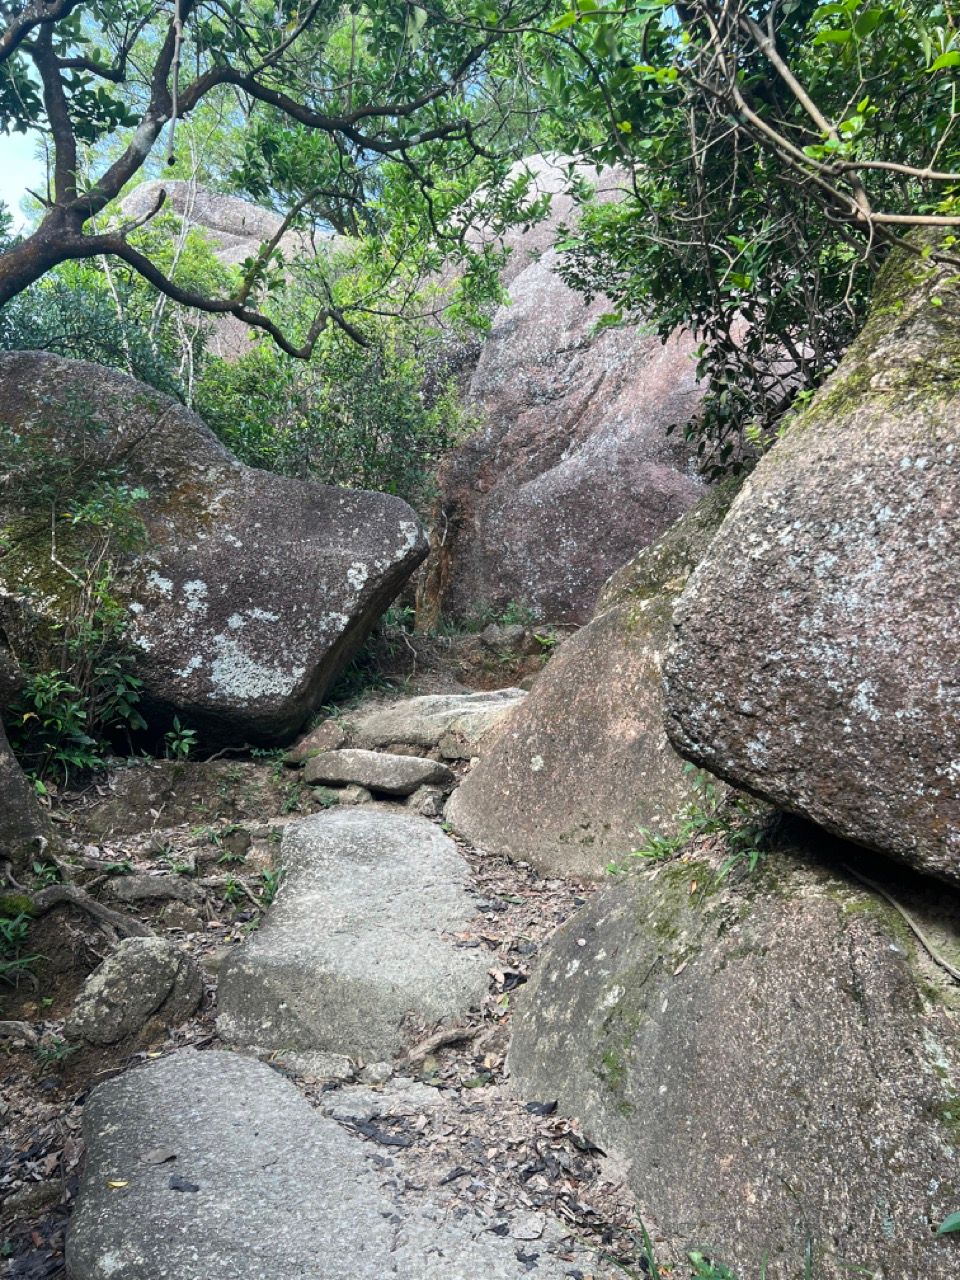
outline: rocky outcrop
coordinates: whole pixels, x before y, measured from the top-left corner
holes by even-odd
[[[675,649],[665,668],[670,734],[680,752],[718,774],[849,839],[893,855],[936,875],[960,882],[960,509],[960,300],[954,275],[918,259],[896,256],[877,282],[870,320],[830,381],[755,471],[677,607]]]
[[[0,722],[0,861],[10,861],[15,868],[19,868],[40,854],[44,845],[51,837],[50,826],[33,789],[10,748],[2,722]]]
[[[409,796],[421,786],[431,784],[452,785],[453,775],[448,767],[440,762],[414,756],[355,749],[343,749],[321,753],[308,761],[303,774],[304,782],[341,785],[354,784],[390,796]]]
[[[296,764],[320,753],[346,747],[374,750],[404,748],[426,753],[433,752],[446,759],[468,759],[480,754],[483,742],[491,740],[495,728],[524,701],[526,694],[522,689],[507,688],[494,691],[428,695],[377,703],[340,717],[325,721],[294,746],[286,757],[287,763]]]
[[[669,638],[671,609],[689,574],[706,550],[736,491],[729,482],[714,490],[668,532],[615,575],[605,589],[592,622],[564,642],[521,707],[505,722],[493,745],[450,799],[445,815],[455,829],[484,849],[528,860],[546,873],[601,876],[610,860],[622,856],[642,842],[645,828],[666,835],[676,828],[676,815],[692,797],[690,779],[664,734],[660,663]]]
[[[829,838],[814,832],[809,846],[796,842],[768,855],[758,872],[717,882],[714,865],[692,858],[622,879],[600,893],[547,945],[537,974],[522,994],[511,1054],[511,1069],[525,1097],[554,1099],[583,1122],[588,1137],[624,1162],[641,1210],[680,1251],[698,1248],[727,1263],[738,1276],[758,1276],[765,1253],[769,1280],[801,1277],[809,1240],[817,1280],[839,1280],[862,1267],[865,1274],[953,1280],[957,1247],[932,1231],[960,1202],[957,1085],[960,1045],[957,991],[885,900],[816,858]],[[936,947],[956,965],[960,956],[960,908],[912,879],[894,888]]]
[[[469,399],[481,417],[481,429],[448,459],[441,471],[441,516],[422,608],[462,618],[481,608],[495,611],[521,601],[547,621],[585,622],[590,616],[604,581],[634,553],[652,541],[698,499],[702,488],[689,468],[681,432],[667,437],[666,427],[687,421],[699,406],[693,340],[680,335],[666,344],[634,324],[593,332],[609,305],[601,299],[590,305],[559,279],[553,242],[560,221],[575,212],[570,196],[554,196],[552,215],[535,227],[537,253],[509,283],[509,304],[498,310],[470,384]],[[524,253],[522,238],[514,249],[514,260]]]
[[[226,1041],[265,1048],[327,1051],[378,1062],[397,1053],[406,1041],[409,1014],[429,1024],[455,1019],[480,999],[486,985],[487,965],[483,953],[455,948],[451,936],[462,930],[475,911],[467,891],[468,868],[453,842],[426,818],[377,806],[334,810],[287,827],[279,855],[286,877],[262,927],[228,958],[220,975],[218,1031]]]
[[[97,1045],[113,1044],[145,1031],[158,1032],[180,1024],[194,1012],[202,997],[202,979],[195,961],[175,944],[160,938],[137,937],[123,940],[84,984],[66,1024],[67,1035]]]
[[[526,1280],[561,1280],[593,1269],[585,1252],[555,1243],[537,1248],[535,1273],[519,1255],[518,1242],[493,1232],[497,1222],[462,1204],[456,1213],[428,1196],[412,1203],[403,1199],[400,1184],[375,1145],[364,1142],[354,1128],[320,1113],[289,1080],[263,1064],[225,1052],[174,1054],[101,1085],[92,1092],[84,1110],[85,1174],[67,1238],[66,1261],[72,1280],[160,1280],[400,1280]]]
[[[61,467],[111,470],[117,483],[147,491],[135,511],[146,527],[145,545],[115,591],[127,603],[145,707],[154,727],[174,714],[200,731],[205,746],[217,741],[275,742],[291,735],[322,700],[325,690],[425,553],[423,534],[412,510],[397,498],[284,478],[239,465],[196,416],[171,399],[121,374],[37,352],[0,355],[0,423],[29,438],[33,452],[49,449]],[[22,605],[56,614],[56,578],[50,562],[49,515],[26,506],[25,496],[7,491],[0,498],[0,519],[12,534],[13,547],[0,568],[0,602],[5,620]]]

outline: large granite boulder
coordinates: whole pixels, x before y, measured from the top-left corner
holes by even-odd
[[[660,662],[669,639],[671,610],[689,574],[705,552],[736,491],[731,481],[714,489],[652,546],[643,551],[608,582],[591,622],[564,642],[522,705],[502,727],[493,744],[451,798],[445,816],[454,828],[482,848],[531,861],[545,873],[601,876],[609,862],[637,847],[647,829],[666,835],[676,828],[677,814],[692,797],[691,779],[664,734]]]
[[[146,527],[146,541],[113,589],[128,607],[145,709],[155,726],[175,714],[200,731],[205,746],[217,740],[271,742],[290,736],[321,701],[329,684],[425,553],[424,537],[413,511],[398,498],[279,477],[238,464],[198,417],[173,400],[119,373],[46,354],[29,352],[0,355],[0,427],[28,438],[33,453],[47,449],[60,467],[104,476],[149,495],[135,508]],[[15,630],[28,608],[56,617],[58,578],[51,561],[48,508],[38,509],[28,494],[7,489],[0,496],[0,519],[13,542],[0,567],[0,621]]]
[[[453,842],[427,819],[404,811],[368,805],[361,808],[335,809],[286,827],[279,857],[286,876],[261,928],[229,956],[220,972],[218,1030],[225,1041],[268,1049],[320,1050],[378,1062],[404,1047],[416,1022],[452,1021],[478,1002],[487,986],[487,961],[480,951],[456,948],[453,938],[476,912],[469,895],[469,869]]]
[[[12,753],[2,722],[0,722],[0,862],[9,861],[15,868],[19,868],[38,856],[51,836],[51,829],[32,786]]]
[[[405,1200],[403,1181],[373,1143],[365,1143],[355,1128],[322,1114],[289,1081],[265,1064],[227,1053],[185,1051],[126,1073],[94,1089],[84,1109],[85,1167],[78,1203],[67,1234],[66,1261],[72,1280],[476,1280],[557,1280],[594,1270],[587,1252],[555,1242],[536,1251],[536,1271],[520,1255],[518,1241],[495,1234],[496,1221],[461,1203],[454,1210],[434,1193]]]
[[[696,1248],[726,1262],[738,1277],[758,1277],[767,1254],[767,1280],[800,1280],[809,1241],[816,1280],[848,1280],[850,1274],[954,1280],[959,1246],[933,1229],[960,1204],[960,1033],[957,986],[933,961],[888,902],[817,856],[832,839],[815,831],[770,854],[757,872],[716,881],[716,864],[692,858],[619,880],[600,893],[548,943],[536,974],[521,995],[510,1058],[512,1072],[524,1097],[554,1100],[581,1120],[589,1138],[624,1163],[641,1211],[681,1253]],[[917,876],[892,887],[936,949],[956,966],[960,960],[960,906]],[[851,857],[848,846],[830,850],[831,856]]]
[[[670,734],[680,752],[712,771],[843,836],[905,860],[934,874],[960,882],[960,420],[960,301],[953,271],[897,254],[877,281],[870,319],[826,386],[757,468],[682,597],[676,613],[676,646],[665,668]]]
[[[611,573],[676,520],[703,492],[688,463],[681,431],[669,436],[666,428],[689,420],[699,404],[693,339],[680,335],[665,344],[635,324],[593,332],[607,305],[602,298],[589,306],[558,277],[556,252],[550,249],[512,280],[509,304],[498,310],[469,387],[469,400],[482,418],[482,427],[448,458],[441,470],[441,513],[428,594],[433,593],[443,614],[458,618],[520,602],[551,622],[586,622],[602,586]]]

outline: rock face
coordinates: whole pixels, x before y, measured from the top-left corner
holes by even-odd
[[[345,749],[325,752],[307,761],[303,776],[306,783],[337,784],[355,784],[386,795],[408,796],[422,786],[430,784],[452,784],[453,776],[449,768],[440,762],[412,756],[361,750]]]
[[[699,405],[692,339],[678,337],[665,344],[632,325],[591,334],[606,305],[601,300],[589,306],[556,275],[557,255],[551,250],[523,270],[509,287],[510,305],[499,309],[470,385],[469,398],[481,416],[483,427],[446,461],[441,472],[441,518],[428,592],[445,615],[464,618],[482,607],[498,612],[514,601],[531,607],[540,618],[555,622],[584,622],[590,617],[602,585],[613,571],[655,538],[702,495],[702,486],[689,470],[680,434],[666,436],[667,425],[686,422]]]
[[[48,840],[51,834],[46,818],[39,805],[34,791],[11,750],[3,726],[0,721],[0,860],[10,860],[15,867],[21,866],[40,853],[43,841]]]
[[[218,1028],[225,1041],[267,1048],[330,1051],[377,1062],[394,1055],[405,1043],[404,1019],[411,1013],[428,1023],[457,1018],[479,999],[486,986],[486,961],[477,951],[456,949],[444,934],[457,933],[475,912],[467,891],[468,869],[452,841],[427,819],[404,812],[368,806],[336,810],[288,826],[279,853],[286,877],[262,927],[228,958],[220,974]]]
[[[922,261],[894,257],[877,283],[871,318],[828,384],[772,451],[761,461],[678,604],[675,649],[665,668],[670,734],[680,752],[735,783],[850,839],[895,856],[936,875],[960,882],[960,589],[960,376],[955,355],[960,334],[955,285]]]
[[[462,694],[426,695],[382,704],[349,716],[344,723],[345,740],[352,746],[369,749],[380,749],[394,745],[421,748],[424,752],[436,749],[445,758],[464,759],[480,754],[483,742],[492,729],[519,707],[527,696],[522,689],[508,688],[500,690]]]
[[[641,1209],[679,1249],[702,1248],[743,1276],[759,1275],[763,1253],[769,1253],[768,1280],[794,1280],[802,1275],[807,1239],[813,1246],[813,1276],[837,1280],[862,1267],[864,1274],[954,1280],[957,1248],[932,1230],[960,1201],[957,1092],[960,1043],[956,991],[885,902],[794,846],[768,856],[760,871],[717,889],[713,868],[695,860],[664,865],[654,878],[626,877],[597,895],[547,946],[536,977],[524,990],[511,1053],[511,1069],[525,1097],[554,1099],[581,1119],[590,1138],[625,1161]],[[960,912],[955,901],[947,914],[942,893],[898,887],[896,891],[955,965],[960,957]]]
[[[290,1082],[264,1064],[223,1052],[183,1052],[130,1072],[95,1089],[85,1107],[86,1168],[79,1199],[67,1236],[67,1264],[72,1280],[299,1280],[507,1280],[522,1280],[532,1273],[517,1257],[516,1242],[491,1234],[491,1221],[467,1210],[458,1219],[430,1202],[401,1205],[371,1156],[378,1150],[314,1108]],[[535,1273],[539,1280],[561,1280],[571,1274],[571,1265],[541,1249]]]
[[[645,828],[666,834],[675,828],[675,816],[691,798],[690,781],[664,733],[659,664],[670,635],[670,611],[687,577],[708,546],[736,491],[727,483],[715,489],[667,533],[610,579],[592,622],[564,642],[521,707],[505,723],[494,744],[450,799],[445,815],[457,831],[487,850],[529,860],[547,874],[603,875],[608,862],[638,846]]]
[[[202,998],[202,981],[198,967],[191,957],[173,943],[159,938],[138,937],[122,940],[116,949],[87,980],[76,1001],[66,1026],[68,1036],[99,1045],[112,1044],[140,1032],[149,1025],[157,1030],[178,1025],[192,1014]]]
[[[115,467],[126,485],[144,488],[149,496],[137,509],[147,528],[147,549],[137,556],[137,570],[118,586],[129,605],[146,710],[159,721],[174,714],[201,731],[204,745],[220,740],[278,741],[291,734],[323,699],[325,689],[426,551],[421,529],[411,508],[397,498],[278,477],[240,465],[195,415],[165,396],[120,374],[36,352],[0,356],[0,423],[44,443],[64,461]],[[4,615],[30,589],[42,592],[49,575],[48,544],[30,536],[30,512],[13,508],[6,496],[0,520],[15,529],[16,550],[5,557],[0,592]]]

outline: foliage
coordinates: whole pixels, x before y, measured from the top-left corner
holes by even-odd
[[[947,1216],[937,1229],[937,1235],[960,1232],[960,1212],[954,1212]]]
[[[718,872],[718,881],[724,879],[736,868],[744,864],[750,872],[754,871],[764,855],[764,820],[755,803],[739,793],[726,793],[711,777],[690,763],[683,767],[690,779],[697,797],[678,814],[678,824],[674,835],[665,835],[647,830],[642,831],[643,843],[627,855],[625,861],[609,863],[607,871],[612,874],[621,874],[636,866],[637,862],[650,863],[669,861],[683,853],[693,841],[706,837],[717,838],[726,854]]]
[[[0,981],[6,982],[15,986],[23,975],[29,972],[41,957],[33,954],[23,954],[29,933],[31,922],[29,915],[22,912],[7,916],[5,908],[0,914]]]
[[[796,393],[821,384],[862,322],[874,274],[888,249],[911,223],[930,218],[954,225],[960,222],[960,139],[957,91],[960,62],[957,15],[948,4],[918,0],[786,0],[782,3],[642,0],[627,5],[575,0],[541,47],[557,133],[595,160],[620,165],[626,198],[595,208],[563,242],[565,277],[591,295],[606,294],[615,308],[610,317],[645,314],[664,337],[681,325],[700,338],[700,372],[710,383],[704,417],[689,426],[708,474],[742,466],[773,438]]]
[[[0,534],[0,573],[7,586],[0,605],[0,625],[26,679],[12,707],[9,722],[11,745],[41,786],[54,772],[66,783],[73,774],[100,766],[110,735],[146,727],[138,708],[141,682],[134,674],[134,655],[127,642],[128,614],[114,592],[120,557],[139,548],[146,533],[137,509],[147,495],[143,489],[125,484],[119,472],[99,465],[94,450],[78,449],[75,456],[49,450],[43,429],[27,437],[0,425],[0,473],[16,477],[30,505],[20,507]],[[85,405],[72,406],[77,431],[96,435],[101,428]]]
[[[333,484],[398,494],[425,512],[433,498],[433,475],[440,456],[473,424],[470,416],[459,404],[452,378],[444,375],[439,341],[381,323],[377,344],[361,348],[338,330],[324,334],[309,364],[291,359],[265,343],[233,363],[210,360],[196,388],[196,408],[229,448],[246,464]]]
[[[283,868],[277,869],[264,869],[261,873],[261,902],[265,908],[271,906],[278,891],[283,878]]]
[[[197,731],[182,725],[178,716],[174,716],[171,729],[164,734],[164,746],[166,758],[176,760],[186,760],[196,748],[197,742]]]
[[[274,7],[246,0],[224,8],[213,0],[175,0],[117,5],[116,0],[55,0],[48,6],[10,6],[0,19],[0,131],[39,129],[50,139],[52,166],[38,226],[0,253],[0,307],[64,261],[103,258],[122,263],[170,298],[203,311],[231,315],[270,334],[287,353],[308,356],[328,326],[339,326],[362,343],[364,319],[382,316],[401,279],[434,277],[445,259],[456,258],[462,283],[449,288],[469,310],[477,281],[489,281],[492,252],[469,243],[468,221],[500,222],[522,216],[514,184],[504,183],[509,161],[524,150],[536,112],[523,46],[525,25],[545,12],[541,0],[513,0],[496,7],[487,0],[446,0],[428,9],[399,0],[373,0],[362,7],[323,0],[284,0]],[[313,300],[310,313],[288,327],[272,305],[284,274],[286,243],[279,234],[264,242],[228,283],[180,280],[140,242],[159,205],[138,220],[117,212],[114,204],[140,172],[155,172],[163,141],[168,169],[193,176],[206,167],[219,182],[286,211],[282,230],[314,236],[335,227],[363,241],[371,287],[344,297],[336,262],[324,253],[304,267],[304,287]],[[213,139],[212,160],[203,162],[201,137]],[[239,152],[228,174],[230,151]]]

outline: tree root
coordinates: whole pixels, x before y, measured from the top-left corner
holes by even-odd
[[[30,895],[33,915],[43,915],[59,905],[71,905],[93,917],[102,924],[108,925],[122,937],[151,937],[155,935],[148,926],[130,916],[106,907],[74,884],[58,882]]]

